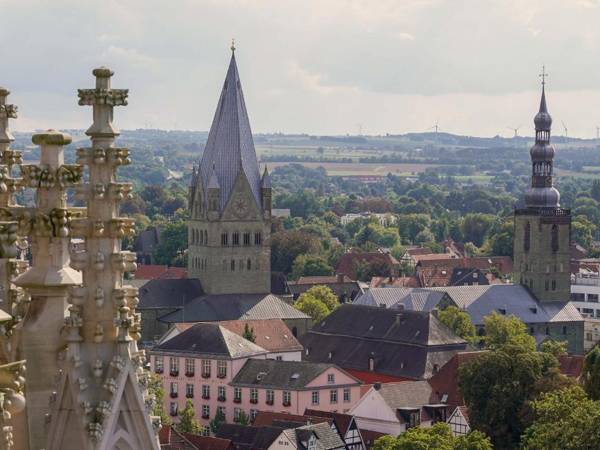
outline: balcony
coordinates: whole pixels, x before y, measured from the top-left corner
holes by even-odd
[[[208,400],[209,398],[210,400],[210,394],[206,393],[207,394],[202,394],[202,399]]]
[[[251,398],[250,401],[251,404],[256,404],[258,403],[258,399],[255,399]]]
[[[226,397],[224,396],[218,396],[217,400],[220,402],[224,402],[226,401]]]
[[[179,375],[179,371],[177,370],[170,370],[170,376],[175,377],[177,377]]]
[[[201,376],[206,379],[211,377],[211,376],[210,372],[202,372]]]
[[[236,403],[241,403],[242,401],[242,399],[240,398],[234,397],[233,402]]]
[[[170,394],[170,398],[178,398],[178,393],[176,392],[171,392]]]
[[[193,392],[189,392],[191,393],[186,393],[186,398],[194,398],[194,396]]]
[[[291,405],[291,401],[285,401],[281,404],[285,407],[290,407]]]
[[[274,404],[274,400],[272,399],[267,399],[266,402],[267,405],[272,405]]]
[[[196,372],[191,371],[193,372],[185,372],[185,376],[188,377],[194,377],[195,373]]]
[[[209,417],[210,417],[208,413],[205,413],[203,412],[201,417],[204,419],[209,419]]]
[[[217,378],[223,379],[226,378],[227,375],[226,372],[224,373],[219,373],[217,374]]]
[[[155,368],[154,372],[157,374],[161,374],[163,373],[163,369],[161,368]]]

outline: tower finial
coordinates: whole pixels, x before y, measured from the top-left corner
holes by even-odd
[[[541,84],[544,86],[546,82],[545,79],[549,74],[545,71],[545,65],[543,65],[542,68],[542,73],[538,75],[540,76],[542,80]]]
[[[234,53],[236,49],[235,44],[235,40],[233,37],[231,41],[231,46],[230,48],[232,52],[233,53]]]

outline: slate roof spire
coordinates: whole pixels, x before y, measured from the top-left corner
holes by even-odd
[[[261,204],[261,178],[250,126],[235,57],[235,45],[232,41],[231,49],[232,53],[229,66],[200,165],[200,177],[202,181],[205,195],[214,175],[221,190],[219,210],[222,210],[228,201],[235,182],[241,171],[246,177],[258,208]]]

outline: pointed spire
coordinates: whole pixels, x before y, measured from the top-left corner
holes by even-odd
[[[262,186],[260,186],[264,189],[271,188],[271,178],[269,174],[267,166],[265,164],[265,167],[262,178]]]
[[[206,190],[212,182],[213,173],[220,187],[219,210],[227,204],[237,178],[241,176],[245,177],[253,194],[257,205],[261,204],[260,198],[261,192],[261,177],[253,141],[249,118],[247,113],[235,56],[235,46],[233,41],[231,47],[232,53],[229,66],[200,165],[200,177]]]
[[[552,119],[548,111],[545,93],[546,78],[548,75],[545,70],[545,66],[542,67],[542,73],[538,76],[543,80],[541,81],[542,89],[539,111],[534,118],[534,122],[536,131],[547,131],[549,134],[551,127],[552,123]]]

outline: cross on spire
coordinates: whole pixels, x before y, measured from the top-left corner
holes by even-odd
[[[540,74],[539,75],[540,78],[541,76],[542,82],[541,84],[544,86],[546,81],[545,82],[545,78],[549,75],[545,70],[545,65],[543,65],[542,68],[542,73]]]
[[[231,48],[232,53],[234,53],[236,49],[235,44],[235,40],[236,39],[232,38],[231,43],[230,50]]]

